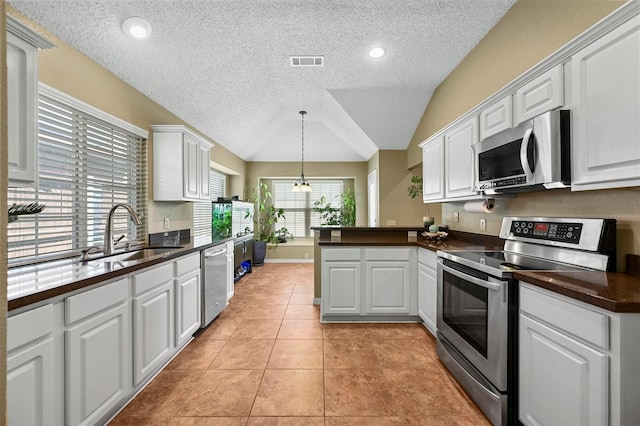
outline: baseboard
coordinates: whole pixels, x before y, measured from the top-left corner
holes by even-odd
[[[264,262],[267,263],[314,263],[314,259],[272,259],[266,258]]]
[[[321,300],[323,299],[319,298],[314,298],[313,301],[313,305],[320,306],[321,304]]]

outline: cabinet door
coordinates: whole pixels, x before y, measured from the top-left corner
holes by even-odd
[[[437,331],[436,324],[437,294],[437,284],[436,271],[435,271],[421,263],[418,266],[418,314],[431,333],[435,336]]]
[[[564,92],[563,65],[559,64],[520,88],[516,92],[514,96],[514,108],[515,124],[519,124],[526,120],[530,119],[545,112],[561,107],[564,103]]]
[[[325,261],[323,265],[322,278],[322,312],[332,314],[338,313],[347,314],[359,314],[361,311],[361,264],[359,261],[341,262],[333,262]]]
[[[496,134],[512,127],[512,96],[510,95],[497,102],[493,105],[483,110],[480,114],[480,140]]]
[[[201,324],[201,291],[200,272],[189,274],[176,279],[176,346],[180,347],[185,343],[190,340],[192,336],[199,328]]]
[[[640,185],[640,74],[640,20],[632,19],[574,55],[571,66],[572,71],[573,93],[576,103],[572,116],[574,134],[572,138],[572,190],[608,188]]]
[[[409,266],[409,262],[393,261],[388,262],[380,261],[366,261],[366,282],[367,290],[366,313],[395,314],[407,314],[411,313],[411,284]]]
[[[423,147],[423,201],[443,199],[444,195],[444,136],[439,136],[426,143]]]
[[[129,304],[125,302],[79,323],[65,331],[66,357],[66,416],[68,424],[77,425],[96,424],[110,410],[119,404],[122,399],[128,397],[131,389],[131,361],[130,332],[131,324]]]
[[[609,384],[608,356],[581,343],[525,315],[520,314],[520,344],[519,413],[520,421],[527,425],[582,425],[609,424]]]
[[[198,141],[185,133],[183,141],[183,172],[184,198],[197,199],[199,198],[200,188],[200,146]]]
[[[28,185],[36,182],[37,176],[37,48],[24,40],[8,32],[7,37],[7,107],[8,157],[9,178],[11,186],[20,185]]]
[[[473,196],[479,194],[474,190],[475,166],[475,159],[473,154],[472,145],[478,142],[479,138],[478,133],[478,118],[476,116],[452,129],[445,134],[445,198],[451,198]]]
[[[45,339],[20,350],[9,352],[7,359],[7,401],[8,425],[45,425],[52,421],[54,414],[55,389],[54,382],[54,349],[53,336]]]
[[[198,149],[200,154],[198,156],[200,164],[198,169],[199,171],[199,181],[200,193],[199,197],[202,199],[209,200],[210,198],[210,183],[209,179],[210,167],[210,151],[209,147],[202,144],[200,144]]]
[[[173,281],[170,281],[134,299],[134,379],[136,386],[140,383],[150,374],[154,373],[167,359],[173,353],[174,331],[174,304]]]

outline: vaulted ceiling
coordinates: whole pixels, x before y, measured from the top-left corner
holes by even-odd
[[[12,6],[217,142],[247,161],[299,161],[301,132],[299,110],[305,110],[305,161],[367,161],[378,149],[406,149],[434,90],[509,9],[516,0],[136,0],[7,0]],[[126,36],[121,29],[122,21],[131,16],[144,17],[152,26],[150,38],[140,41]],[[316,55],[325,57],[321,67],[291,67],[289,58],[293,55]],[[372,58],[367,54],[373,46],[381,46],[387,52],[381,58]]]

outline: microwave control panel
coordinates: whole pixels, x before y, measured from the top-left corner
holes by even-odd
[[[576,223],[539,222],[533,221],[514,221],[511,225],[511,234],[515,236],[555,241],[578,244],[579,242],[582,229],[582,223]]]

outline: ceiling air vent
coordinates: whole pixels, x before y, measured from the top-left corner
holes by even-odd
[[[324,56],[290,56],[290,62],[291,66],[297,67],[301,66],[308,67],[316,67],[324,65]]]

